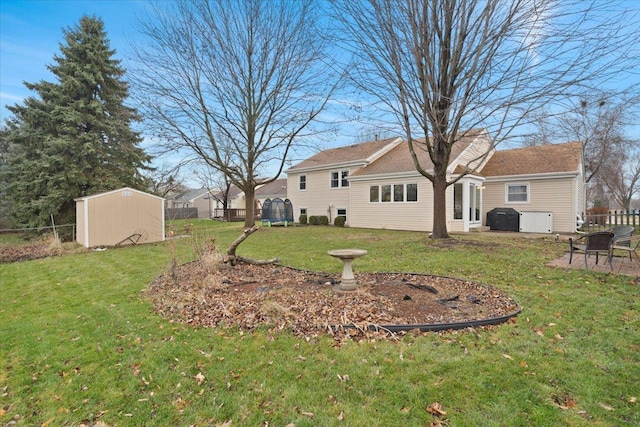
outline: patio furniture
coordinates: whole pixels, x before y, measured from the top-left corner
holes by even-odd
[[[605,253],[609,262],[610,269],[613,270],[612,263],[612,246],[614,235],[615,234],[609,231],[605,231],[603,232],[596,232],[584,235],[574,241],[571,237],[569,240],[570,250],[570,256],[569,263],[572,263],[573,253],[576,251],[584,252],[585,258],[585,268],[588,268],[588,257],[592,254],[596,254],[596,265],[598,264],[600,253]]]
[[[631,237],[635,230],[635,227],[631,226],[618,226],[608,230],[614,233],[613,245],[624,246],[630,247],[630,239],[626,239]],[[630,257],[631,259],[631,253],[629,253]]]
[[[640,258],[638,254],[638,250],[640,247],[640,237],[633,245],[631,236],[628,237],[624,237],[614,241],[612,248],[612,253],[614,250],[618,250],[627,251],[629,254],[630,260],[633,260],[633,254],[640,265]]]

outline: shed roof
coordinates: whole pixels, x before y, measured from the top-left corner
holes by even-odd
[[[582,142],[569,142],[560,144],[549,144],[537,146],[498,151],[491,157],[480,172],[480,174],[486,177],[550,173],[571,172],[579,171],[582,157]]]
[[[97,193],[92,195],[75,198],[74,201],[88,200],[94,198],[103,197],[123,191],[130,191],[147,196],[155,198],[162,200],[166,200],[159,196],[148,193],[128,187],[124,187],[118,189],[101,193]]]

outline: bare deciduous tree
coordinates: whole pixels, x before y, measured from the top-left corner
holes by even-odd
[[[583,142],[585,169],[585,178],[587,183],[594,179],[599,173],[602,167],[611,162],[615,164],[626,151],[633,145],[632,141],[624,137],[624,127],[630,109],[634,104],[630,101],[622,101],[613,103],[603,95],[595,97],[584,97],[568,112],[560,116],[556,123],[558,134]]]
[[[589,90],[590,86],[623,75],[624,70],[634,70],[639,58],[637,51],[637,15],[612,6],[607,2],[564,2],[549,0],[478,1],[474,0],[372,0],[364,1],[336,0],[337,16],[344,24],[345,44],[358,62],[353,68],[353,81],[363,90],[376,97],[389,113],[393,114],[406,137],[417,171],[432,182],[434,193],[434,218],[432,238],[448,238],[446,222],[446,188],[464,175],[449,177],[447,173],[452,148],[465,130],[484,128],[490,132],[495,145],[507,138],[518,136],[536,113],[553,103]],[[422,164],[416,154],[417,144],[425,144],[431,164]],[[426,143],[417,141],[426,136]]]
[[[222,173],[244,192],[246,200],[245,228],[251,228],[255,223],[254,204],[256,186],[276,179],[282,171],[289,153],[296,143],[315,132],[314,122],[325,106],[335,84],[326,54],[326,45],[319,27],[322,22],[311,0],[290,1],[282,0],[200,0],[177,2],[172,9],[154,9],[153,18],[142,24],[147,38],[144,46],[138,46],[136,56],[141,68],[137,74],[138,94],[144,105],[143,112],[158,134],[176,150],[186,149],[212,168]]]
[[[536,122],[537,132],[532,133],[528,139],[529,145],[538,145],[560,139],[581,141],[583,145],[585,180],[587,184],[587,200],[594,203],[608,198],[607,193],[621,206],[628,210],[633,195],[635,183],[634,175],[635,171],[632,162],[634,149],[639,142],[625,136],[626,125],[636,121],[634,113],[638,106],[638,97],[629,97],[618,94],[614,96],[606,93],[599,93],[594,95],[587,94],[578,101],[569,103],[568,110],[553,114],[547,111]]]
[[[183,164],[173,165],[166,163],[164,163],[146,175],[147,180],[149,183],[149,192],[158,196],[165,198],[177,195],[187,190],[187,189],[184,183],[184,177],[181,175],[180,170]]]
[[[603,172],[600,179],[608,191],[615,202],[626,211],[630,211],[632,202],[635,195],[640,194],[640,151],[637,149],[629,155],[625,154],[613,162],[607,162],[603,167]],[[634,141],[637,147],[638,141]]]
[[[215,170],[205,163],[194,169],[193,172],[196,178],[201,185],[202,188],[206,188],[210,196],[217,206],[218,202],[222,207],[223,213],[226,213],[229,203],[230,191],[232,187],[232,184],[229,177]],[[211,212],[211,216],[214,216],[216,207],[212,205],[213,212]]]

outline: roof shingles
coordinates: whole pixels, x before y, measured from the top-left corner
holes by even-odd
[[[300,169],[312,168],[352,162],[364,161],[398,138],[390,138],[341,147],[334,148],[322,151],[290,168],[289,171],[294,171]]]
[[[383,156],[375,161],[354,173],[352,176],[360,176],[384,174],[394,173],[411,172],[416,170],[411,154],[409,150],[407,141],[403,141]],[[457,158],[482,132],[474,130],[463,134],[457,142],[453,146],[451,156],[452,160]],[[424,138],[414,140],[414,150],[419,161],[421,167],[426,170],[433,170],[433,165],[426,147]]]
[[[571,172],[578,171],[580,166],[582,155],[582,145],[579,141],[560,144],[552,144],[498,151],[492,156],[484,167],[479,173],[486,177],[552,173]]]

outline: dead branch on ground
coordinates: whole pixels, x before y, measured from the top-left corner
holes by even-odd
[[[251,235],[260,228],[255,224],[252,228],[245,228],[242,234],[233,242],[231,244],[223,261],[234,266],[240,263],[252,264],[256,265],[277,264],[280,262],[279,258],[275,258],[267,260],[256,260],[236,255],[236,251],[239,245]]]

